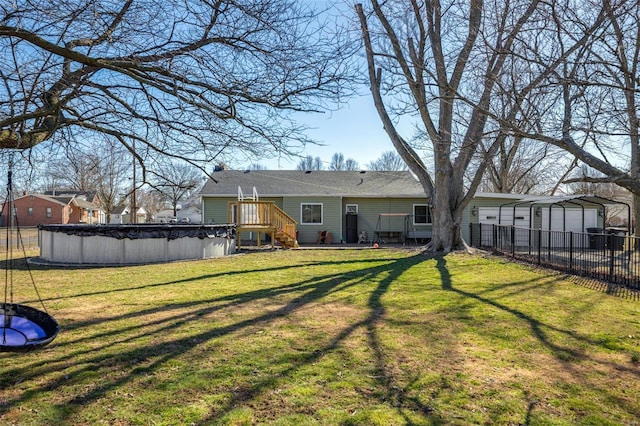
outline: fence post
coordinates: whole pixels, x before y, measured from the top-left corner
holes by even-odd
[[[474,242],[474,224],[472,223],[470,223],[470,243],[472,247],[475,247]]]
[[[515,226],[511,226],[510,235],[511,233],[511,251],[512,257],[515,257]]]
[[[614,246],[614,241],[613,236],[614,235],[610,234],[609,235],[605,237],[609,237],[605,240],[608,243],[609,247],[610,258],[609,267],[609,282],[612,283],[614,282],[613,277],[614,279],[614,253],[615,255]]]
[[[494,224],[492,224],[492,238],[493,242],[492,247],[493,245],[494,251],[497,247],[497,226]]]
[[[569,240],[570,238],[569,245],[569,270],[572,271],[573,271],[573,231],[569,231]]]
[[[538,229],[537,249],[537,258],[538,264],[541,264],[541,253],[542,243],[541,245],[542,239],[542,228]]]

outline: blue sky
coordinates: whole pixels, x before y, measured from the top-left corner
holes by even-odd
[[[325,163],[326,168],[334,153],[339,152],[343,154],[345,159],[352,158],[357,161],[362,168],[371,161],[379,158],[383,152],[394,149],[388,137],[383,128],[374,106],[370,95],[366,94],[351,99],[348,104],[337,111],[308,115],[300,121],[312,128],[307,132],[307,136],[324,145],[308,145],[303,155],[319,156]],[[265,160],[258,162],[272,169],[292,170],[296,168],[299,159],[295,158],[290,160],[286,159]],[[407,137],[411,135],[403,135]]]

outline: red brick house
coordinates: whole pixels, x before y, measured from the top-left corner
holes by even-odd
[[[92,203],[84,200],[75,196],[52,196],[40,194],[27,194],[14,200],[14,211],[19,225],[27,227],[42,224],[98,223],[99,207]],[[0,219],[0,226],[7,226],[8,207],[4,205]]]

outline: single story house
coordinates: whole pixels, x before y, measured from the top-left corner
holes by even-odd
[[[198,195],[202,196],[202,223],[227,223],[253,212],[248,209],[238,213],[228,206],[241,199],[245,200],[258,198],[260,202],[271,202],[294,221],[298,242],[303,243],[329,242],[338,243],[372,242],[377,238],[399,241],[407,237],[416,236],[427,239],[431,234],[431,213],[430,202],[418,180],[409,171],[316,171],[250,170],[242,171],[225,169],[215,171]]]
[[[42,224],[62,224],[85,223],[97,223],[98,219],[99,207],[92,203],[76,196],[53,196],[41,194],[26,194],[13,200],[14,206],[14,213],[20,226],[36,226]],[[2,216],[0,222],[0,226],[7,226],[8,207],[5,205],[2,210]]]
[[[129,206],[122,205],[117,207],[111,212],[110,217],[110,224],[121,224],[132,223],[131,219],[130,210]],[[137,210],[136,219],[137,219],[136,223],[146,223],[148,215],[147,211],[142,207],[138,207]]]
[[[102,224],[106,223],[106,214],[102,208],[100,199],[95,192],[87,191],[65,190],[55,190],[51,191],[45,191],[44,195],[55,197],[74,197],[75,201],[77,202],[78,206],[85,209],[84,217],[80,223],[97,224],[95,223]]]
[[[323,233],[330,233],[331,238],[323,242],[354,243],[364,240],[368,243],[377,241],[396,242],[415,238],[430,239],[432,228],[431,204],[418,180],[409,171],[342,171],[216,170],[201,191],[203,223],[231,223],[253,211],[245,210],[237,212],[232,204],[240,199],[257,199],[273,203],[295,221],[297,240],[301,243],[315,243]],[[592,195],[545,196],[478,192],[463,213],[461,230],[464,241],[471,242],[472,225],[512,225],[523,228],[587,233],[595,229],[604,229],[607,209],[613,206],[623,206],[630,217],[630,207],[624,203]]]

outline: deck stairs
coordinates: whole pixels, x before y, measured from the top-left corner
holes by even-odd
[[[297,222],[281,209],[272,201],[260,201],[255,187],[251,196],[245,196],[242,192],[241,188],[238,188],[238,200],[228,202],[228,222],[236,224],[237,234],[237,245],[239,249],[241,245],[241,234],[247,232],[254,232],[258,233],[258,245],[260,242],[262,233],[270,235],[273,242],[277,242],[285,248],[295,248],[299,247],[296,237],[296,228]]]

